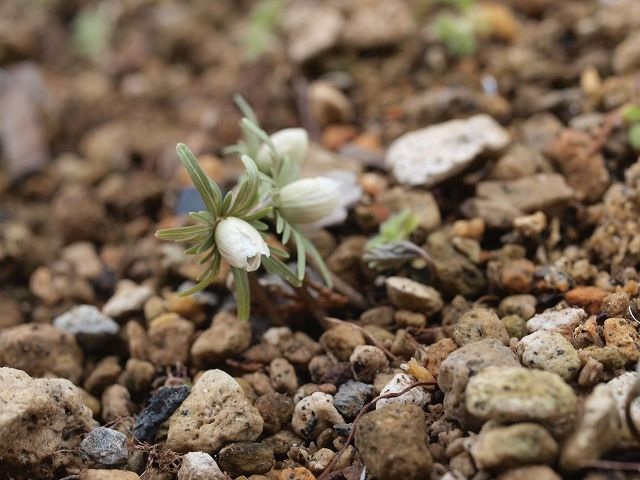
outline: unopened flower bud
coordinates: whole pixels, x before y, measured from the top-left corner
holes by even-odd
[[[223,259],[227,261],[232,267],[241,268],[249,272],[257,270],[260,267],[262,254],[269,257],[270,251],[266,243],[259,232],[247,222],[241,219],[234,217],[228,217],[219,222],[215,231],[215,239],[216,245]]]
[[[304,224],[317,222],[332,212],[338,205],[339,198],[338,183],[331,179],[324,177],[316,177],[298,180],[287,185],[280,191],[278,206],[279,211],[285,219],[294,224]]]
[[[287,157],[292,161],[296,163],[301,163],[306,155],[309,143],[308,135],[305,129],[301,128],[287,128],[274,133],[270,137],[278,155],[282,157]],[[261,149],[258,155],[257,164],[262,171],[267,171],[272,163],[272,159],[270,150],[266,145],[262,145]]]

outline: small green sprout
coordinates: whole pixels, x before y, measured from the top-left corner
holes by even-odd
[[[460,57],[473,55],[476,50],[476,40],[474,24],[467,16],[459,15],[442,14],[437,17],[434,27],[437,38],[442,42],[452,55]]]
[[[407,209],[393,215],[381,224],[379,228],[379,234],[370,239],[365,247],[363,258],[370,268],[381,270],[398,267],[417,258],[423,258],[430,261],[430,257],[419,247],[408,240],[409,236],[419,227],[419,219],[409,210]]]
[[[640,105],[630,105],[624,109],[622,114],[625,121],[629,126],[628,133],[628,139],[629,143],[634,150],[640,151]]]
[[[251,301],[248,274],[263,266],[269,272],[280,276],[294,286],[300,287],[305,276],[307,256],[322,275],[327,285],[331,287],[331,275],[320,254],[312,243],[302,232],[300,225],[314,222],[331,213],[338,205],[338,191],[336,182],[324,177],[300,179],[298,163],[305,156],[308,143],[305,131],[303,140],[300,132],[286,136],[281,131],[269,137],[259,126],[254,112],[240,96],[235,99],[245,116],[240,122],[245,137],[236,145],[227,149],[227,153],[238,153],[246,171],[240,179],[237,186],[223,196],[220,187],[202,171],[196,158],[186,145],[178,143],[177,154],[190,176],[205,205],[205,211],[189,213],[196,225],[161,230],[156,233],[156,238],[194,244],[184,252],[189,255],[203,255],[200,261],[205,267],[195,287],[180,294],[187,295],[203,290],[217,278],[223,261],[230,265],[235,283],[238,317],[243,320],[249,319]],[[295,242],[297,257],[296,273],[292,272],[284,262],[289,256],[286,251],[267,244],[265,239],[269,230],[275,230],[283,245],[287,245],[292,238]],[[262,158],[262,168],[258,167],[253,158]]]
[[[252,61],[259,59],[265,53],[270,41],[274,38],[283,5],[283,0],[261,0],[253,9],[249,15],[247,29],[243,40],[244,50],[247,60]]]

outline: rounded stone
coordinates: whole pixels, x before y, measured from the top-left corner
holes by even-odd
[[[454,328],[453,334],[453,338],[459,346],[463,346],[469,343],[490,338],[496,339],[505,345],[509,344],[509,335],[504,325],[493,310],[482,308],[474,308],[461,316]]]
[[[422,313],[429,315],[436,313],[441,310],[444,305],[439,292],[433,288],[415,281],[408,278],[395,276],[387,278],[386,283],[387,294],[392,303],[399,309],[404,309]]]
[[[556,332],[540,330],[524,337],[520,341],[517,346],[517,352],[524,366],[556,373],[566,380],[573,380],[577,375],[581,365],[580,359],[577,352],[571,343],[562,335]]]

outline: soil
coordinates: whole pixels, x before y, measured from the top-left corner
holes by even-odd
[[[102,1],[2,0],[0,14],[0,479],[184,479],[319,480],[637,478],[640,464],[640,374],[635,371],[640,355],[640,141],[632,135],[640,123],[640,7],[638,0],[493,0],[280,0]],[[312,268],[303,287],[295,290],[260,269],[252,278],[253,310],[249,322],[238,321],[227,268],[206,291],[187,298],[177,294],[194,283],[202,268],[177,245],[155,239],[156,229],[185,225],[201,202],[175,152],[176,142],[186,143],[198,156],[202,169],[225,190],[231,188],[243,169],[238,159],[222,152],[242,135],[233,95],[244,95],[267,132],[303,126],[312,140],[301,174],[331,176],[344,186],[340,210],[307,232],[334,274],[334,289],[325,288]],[[382,223],[408,210],[417,224],[394,249],[368,250]]]

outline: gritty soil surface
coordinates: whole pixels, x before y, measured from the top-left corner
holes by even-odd
[[[520,0],[457,2],[417,0],[103,1],[2,0],[0,8],[0,479],[180,479],[323,480],[636,478],[640,469],[640,389],[636,365],[640,357],[640,160],[631,133],[634,121],[626,113],[640,104],[640,2],[636,0]],[[313,140],[301,173],[330,176],[342,183],[341,213],[308,233],[335,275],[334,290],[323,287],[316,272],[297,290],[260,270],[253,280],[253,307],[250,322],[238,321],[227,269],[206,291],[187,298],[177,294],[192,285],[202,267],[179,246],[154,239],[156,229],[188,224],[187,211],[199,209],[200,199],[174,153],[177,141],[190,145],[209,177],[228,189],[242,171],[238,159],[221,151],[238,140],[240,114],[231,101],[234,93],[244,94],[267,131],[304,126]],[[386,219],[408,209],[418,223],[400,252],[390,250],[375,264],[365,246]],[[458,19],[455,27],[443,28],[443,13]]]

